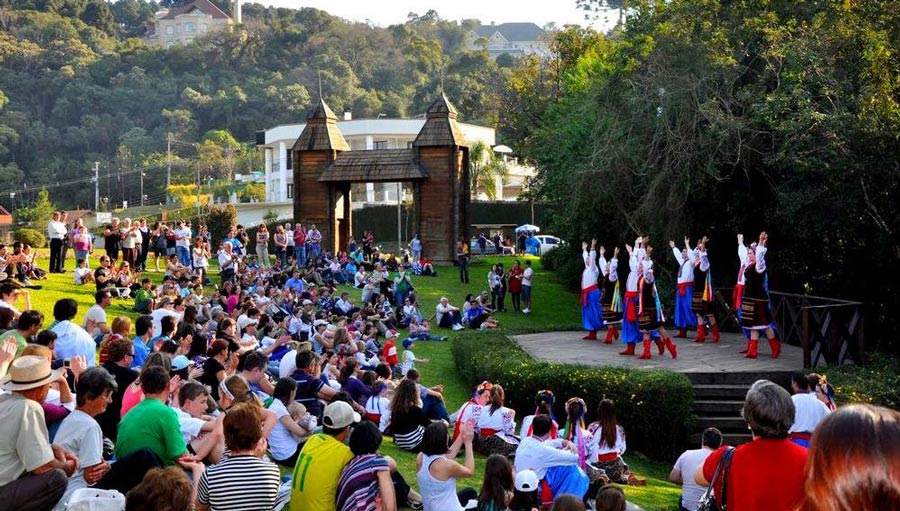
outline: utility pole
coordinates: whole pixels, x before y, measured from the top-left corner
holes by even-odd
[[[144,180],[145,174],[142,170],[140,173],[140,204],[143,208],[144,204],[144,197],[145,199],[144,190]]]
[[[99,180],[99,162],[95,161],[94,164],[94,173],[95,195],[95,211],[100,211],[100,203]]]
[[[402,183],[398,181],[397,186],[397,217],[398,239],[398,257],[402,251],[402,225],[401,216],[402,194]]]
[[[171,154],[172,134],[167,132],[167,154],[166,158],[167,166],[166,193],[166,201],[167,205],[170,202],[169,189],[171,185]]]

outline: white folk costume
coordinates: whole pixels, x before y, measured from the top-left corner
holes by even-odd
[[[679,264],[679,268],[677,280],[677,288],[675,300],[675,311],[674,322],[679,331],[676,337],[683,338],[687,336],[687,329],[697,327],[696,317],[693,312],[692,307],[694,279],[694,266],[690,256],[690,248],[687,249],[688,256],[686,258],[677,247],[673,247],[672,250],[677,263]]]
[[[598,421],[589,425],[588,430],[592,436],[592,445],[590,451],[593,457],[588,462],[593,466],[604,471],[613,483],[622,484],[628,484],[628,470],[622,457],[626,449],[625,431],[621,426],[616,425],[615,440],[611,446],[603,439],[603,430]]]
[[[659,351],[659,355],[663,355],[666,348],[668,348],[673,358],[677,358],[677,348],[668,336],[661,333],[665,319],[655,284],[653,269],[653,261],[647,255],[641,265],[642,274],[639,280],[639,304],[638,317],[639,327],[643,337],[643,352],[639,359],[650,359],[651,335],[657,334],[655,339]]]
[[[712,342],[719,342],[720,338],[719,328],[714,319],[715,305],[708,254],[704,245],[699,245],[694,251],[689,252],[694,268],[694,283],[692,309],[698,319],[697,334],[695,341],[700,343],[705,342],[707,331],[706,322],[710,323]]]
[[[618,259],[615,255],[608,261],[601,255],[599,262],[599,266],[603,275],[603,286],[601,298],[602,312],[603,322],[608,326],[605,344],[611,344],[613,340],[619,338],[619,332],[615,325],[622,322],[623,318],[622,298],[619,286],[619,281],[617,272],[618,266]]]
[[[596,331],[603,327],[603,312],[601,302],[601,293],[598,287],[599,270],[596,263],[597,257],[596,252],[593,247],[589,251],[585,250],[582,256],[585,267],[582,274],[581,289],[582,320],[584,330],[590,332],[582,339],[589,340],[596,340]]]
[[[626,350],[620,353],[623,355],[635,355],[635,345],[642,338],[638,324],[638,301],[639,297],[638,286],[641,275],[639,252],[639,247],[636,247],[629,252],[629,272],[626,282],[626,291],[624,297],[624,314],[622,324],[622,339],[626,346]]]
[[[745,356],[749,358],[757,358],[759,330],[764,330],[768,333],[772,332],[771,328],[772,318],[766,281],[766,263],[765,258],[768,248],[763,244],[759,244],[751,258],[751,264],[744,273],[745,283],[744,294],[741,305],[741,322],[743,327],[751,331],[751,339],[748,352]],[[777,358],[781,351],[780,341],[775,337],[773,332],[769,340],[773,358]]]
[[[509,456],[515,453],[519,443],[519,439],[515,434],[514,410],[503,406],[497,408],[493,410],[491,406],[484,406],[479,415],[478,424],[481,440],[481,449],[484,455],[498,454]]]

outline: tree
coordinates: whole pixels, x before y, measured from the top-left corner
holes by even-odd
[[[41,228],[51,220],[53,213],[57,210],[55,205],[49,199],[49,194],[46,189],[42,189],[38,192],[36,202],[31,207],[20,207],[14,212],[16,223],[27,223]]]
[[[493,200],[497,198],[495,182],[498,178],[503,179],[508,173],[508,169],[504,162],[500,159],[494,151],[482,141],[477,141],[470,149],[470,188],[472,197],[477,198],[480,193],[484,194],[488,199]]]

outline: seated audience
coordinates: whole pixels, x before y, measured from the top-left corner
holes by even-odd
[[[468,478],[474,476],[474,454],[472,442],[475,433],[472,422],[465,423],[455,441],[448,447],[449,436],[446,425],[442,422],[435,422],[426,428],[423,438],[421,451],[418,455],[416,461],[417,480],[425,511],[461,511],[469,507],[471,501],[477,501],[477,492],[470,487],[457,491],[456,478]],[[465,456],[463,465],[455,461],[460,449],[464,449]]]

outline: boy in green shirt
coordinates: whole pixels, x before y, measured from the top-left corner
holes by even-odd
[[[152,281],[148,278],[144,278],[141,282],[142,286],[135,295],[135,300],[134,309],[136,312],[147,313],[151,312],[155,307],[155,300],[152,290]]]
[[[119,425],[115,454],[120,459],[140,449],[148,449],[157,454],[165,465],[171,465],[177,462],[190,461],[180,427],[176,412],[167,406],[166,402],[170,377],[163,367],[152,367],[145,370],[141,376],[141,386],[145,399],[129,411],[122,419]]]

